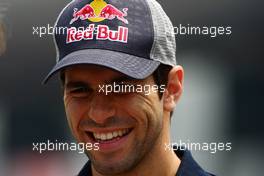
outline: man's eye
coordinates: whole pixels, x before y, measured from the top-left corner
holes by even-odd
[[[77,87],[79,88],[74,88],[70,91],[71,93],[78,92],[86,92],[87,90],[87,88],[83,87]]]
[[[72,96],[77,97],[84,97],[88,95],[92,90],[86,87],[75,87],[77,88],[72,88],[69,92]]]

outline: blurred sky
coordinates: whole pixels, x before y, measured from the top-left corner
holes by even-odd
[[[262,148],[264,132],[263,123],[264,112],[263,107],[264,73],[263,64],[264,18],[263,9],[264,1],[258,0],[220,0],[215,1],[205,0],[181,0],[171,1],[160,1],[175,27],[181,25],[204,26],[232,26],[232,34],[216,37],[193,35],[177,35],[177,62],[185,68],[185,88],[183,96],[175,110],[172,123],[172,141],[217,142],[232,142],[232,150],[228,152],[219,151],[215,155],[205,151],[192,151],[195,158],[207,170],[219,175],[247,176],[245,175],[262,175],[263,152]],[[70,1],[62,0],[51,1],[31,0],[0,0],[0,26],[3,26],[6,40],[7,50],[0,58],[0,172],[11,176],[22,175],[22,170],[29,176],[40,170],[43,165],[47,166],[43,176],[68,175],[73,175],[77,173],[86,161],[86,156],[70,152],[47,153],[43,155],[32,153],[32,142],[41,142],[49,140],[73,141],[68,127],[64,112],[61,91],[57,81],[53,80],[49,85],[44,86],[40,83],[55,62],[55,50],[51,36],[39,37],[32,35],[32,26],[40,26],[53,25],[60,11]]]

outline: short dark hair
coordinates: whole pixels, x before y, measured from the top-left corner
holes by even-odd
[[[153,75],[155,83],[157,84],[159,88],[162,86],[160,85],[165,85],[166,88],[168,81],[168,75],[170,71],[172,68],[172,66],[162,64],[154,71]],[[159,98],[161,99],[163,94],[164,93],[160,91],[160,89],[159,90]]]
[[[157,85],[158,85],[159,89],[161,85],[165,85],[165,87],[167,87],[168,79],[169,72],[171,71],[172,67],[172,66],[161,64],[155,71],[153,74],[154,80]],[[162,98],[163,94],[164,93],[160,91],[160,88],[158,94],[160,99]],[[173,114],[173,110],[170,114],[170,116],[171,118]]]

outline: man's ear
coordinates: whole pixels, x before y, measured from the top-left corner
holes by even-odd
[[[167,85],[166,90],[163,95],[163,107],[165,111],[171,112],[175,108],[176,104],[180,97],[182,93],[183,89],[184,69],[180,66],[174,66],[170,71],[168,75],[168,81]]]

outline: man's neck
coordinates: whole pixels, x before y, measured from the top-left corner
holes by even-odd
[[[156,176],[161,176],[159,175],[166,176],[175,176],[178,169],[181,161],[180,160],[174,152],[173,150],[167,150],[169,149],[165,147],[169,144],[170,144],[170,136],[169,134],[170,128],[169,126],[165,126],[162,128],[167,130],[163,130],[157,142],[153,147],[153,149],[145,158],[139,165],[138,171],[135,173],[138,175],[149,176],[147,175]],[[166,124],[168,123],[164,123],[164,125]],[[135,174],[131,174],[131,176],[133,175]]]

